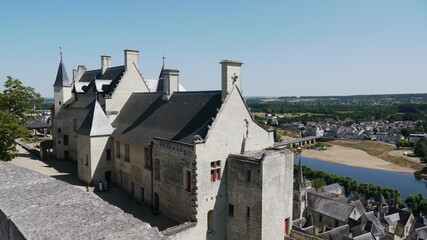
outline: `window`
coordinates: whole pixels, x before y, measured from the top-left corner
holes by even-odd
[[[64,145],[68,145],[69,144],[68,139],[68,135],[64,135]]]
[[[230,216],[234,216],[234,205],[230,204],[228,204],[228,213]]]
[[[192,183],[192,175],[191,171],[187,170],[185,176],[185,190],[190,191],[191,191]]]
[[[60,100],[59,103],[60,106],[62,104]]]
[[[58,128],[58,133],[61,133],[61,128]]]
[[[130,161],[130,148],[129,144],[125,144],[125,161],[128,162]]]
[[[69,151],[67,150],[65,151],[64,152],[64,158],[65,160],[69,160]]]
[[[116,157],[120,159],[121,155],[120,157],[121,154],[120,153],[120,142],[117,141],[116,144]]]
[[[77,120],[75,117],[73,120],[73,131],[76,131],[77,129]]]
[[[106,152],[106,160],[111,160],[111,149],[107,149]]]
[[[146,168],[151,169],[152,167],[152,160],[150,148],[144,148],[145,165]]]
[[[154,162],[154,176],[156,180],[160,180],[161,179],[160,172],[160,160],[156,158]]]
[[[247,181],[251,181],[251,170],[247,170]]]
[[[214,226],[213,228],[214,222],[214,214],[213,210],[210,210],[207,215],[208,229],[209,233],[210,232],[214,231]]]
[[[322,222],[322,215],[319,215],[319,222]]]
[[[249,218],[250,218],[250,207],[247,207],[246,211],[247,209],[246,213],[246,217]]]
[[[86,154],[86,164],[84,165],[88,166],[89,164],[89,154]]]
[[[221,180],[221,161],[214,161],[212,162],[211,163],[211,169],[210,178],[211,182],[218,181],[216,180]]]

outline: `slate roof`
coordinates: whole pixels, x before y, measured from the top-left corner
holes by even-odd
[[[378,192],[377,196],[375,197],[374,201],[378,203],[382,203],[383,205],[387,205],[386,199],[385,198],[382,194],[381,192]]]
[[[427,239],[427,226],[425,227],[423,227],[415,229],[416,235],[417,235],[417,239]]]
[[[344,222],[346,222],[355,207],[351,205],[332,200],[309,192],[307,194],[308,206],[311,210],[312,209],[317,212]]]
[[[384,227],[381,223],[380,221],[375,215],[373,211],[369,212],[368,212],[363,215],[364,216],[366,217],[367,222],[364,222],[364,224],[366,224],[364,228],[366,231],[370,232],[375,236],[380,236],[384,235]]]
[[[68,76],[66,72],[65,66],[62,59],[61,60],[58,69],[56,79],[53,86],[55,87],[70,86],[71,86],[71,84],[68,78]]]
[[[169,100],[162,100],[163,93],[133,93],[122,109],[119,115],[113,123],[113,127],[116,128],[111,136],[140,145],[148,145],[155,137],[170,140],[191,144],[194,144],[194,136],[198,135],[204,140],[208,131],[208,125],[210,125],[217,114],[217,109],[220,109],[222,103],[221,98],[221,91],[202,91],[198,92],[175,92]]]
[[[353,237],[353,240],[375,240],[375,237],[369,232],[355,237]]]
[[[350,229],[348,225],[344,225],[339,227],[338,227],[326,232],[320,234],[318,235],[323,236],[331,240],[343,240],[350,239],[352,238],[347,237]]]
[[[334,183],[334,184],[327,185],[322,187],[321,190],[325,192],[336,193],[342,193],[342,189],[343,189],[338,183]]]
[[[391,214],[384,217],[385,222],[389,225],[397,225],[397,223],[400,219],[399,214],[397,213],[393,213],[395,214]]]
[[[406,225],[412,213],[409,212],[404,210],[393,207],[390,207],[389,210],[388,214],[390,215],[391,214],[398,213],[400,218],[398,222],[399,225],[404,226]]]
[[[97,79],[101,77],[101,69],[97,69],[95,70],[91,70],[85,71],[81,77],[78,81],[79,82],[91,82],[95,79]]]
[[[350,203],[350,204],[356,207],[356,209],[360,212],[358,213],[362,214],[366,213],[366,211],[364,207],[363,206],[363,205],[360,200],[357,200]]]
[[[113,131],[113,129],[107,117],[101,107],[97,101],[94,101],[91,105],[91,109],[88,113],[85,119],[78,130],[77,131],[78,134],[89,136],[101,136],[110,135]]]
[[[39,121],[34,121],[27,123],[25,126],[30,129],[35,129],[46,128],[50,128],[51,126],[51,124]]]

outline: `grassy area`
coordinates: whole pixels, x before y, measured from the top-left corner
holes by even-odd
[[[301,134],[299,132],[295,131],[287,130],[275,127],[277,128],[275,128],[277,132],[280,136],[281,136],[283,140],[286,140],[290,138],[300,138],[301,136]]]
[[[405,159],[390,155],[389,152],[392,151],[395,146],[391,144],[383,143],[379,142],[363,141],[339,140],[335,140],[328,142],[333,145],[337,145],[361,150],[375,157],[377,157],[400,166],[411,168],[417,170],[422,170],[425,166],[419,163],[413,162]]]

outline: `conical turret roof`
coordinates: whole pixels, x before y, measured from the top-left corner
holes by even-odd
[[[53,86],[56,87],[72,86],[68,78],[68,76],[66,72],[65,66],[63,62],[62,57],[59,65],[55,82]]]

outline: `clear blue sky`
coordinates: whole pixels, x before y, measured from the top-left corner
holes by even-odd
[[[0,2],[0,79],[2,85],[8,75],[18,78],[26,84],[32,86],[45,97],[53,96],[53,85],[59,61],[59,46],[63,47],[63,56],[70,80],[74,68],[81,64],[91,69],[100,68],[100,55],[112,55],[112,65],[123,65],[123,49],[140,50],[141,69],[145,77],[157,77],[161,67],[163,51],[166,58],[166,67],[179,69],[181,73],[181,83],[189,90],[205,90],[220,89],[220,59],[243,60],[242,87],[245,96],[286,96],[376,94],[397,93],[427,93],[427,1],[398,0],[359,0],[347,1],[337,0],[307,1],[303,0],[253,1],[113,1],[108,0],[74,1],[29,1],[16,0]]]

